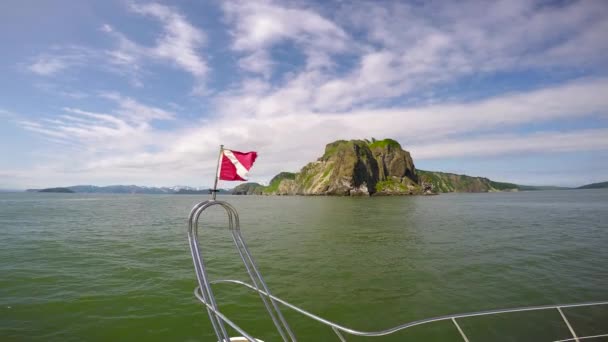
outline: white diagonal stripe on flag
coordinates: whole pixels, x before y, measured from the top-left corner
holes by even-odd
[[[248,175],[248,171],[240,162],[234,155],[231,150],[223,150],[224,154],[232,163],[235,167],[238,175],[245,180],[247,180]]]

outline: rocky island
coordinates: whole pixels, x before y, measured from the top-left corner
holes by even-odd
[[[307,164],[297,173],[281,173],[275,177],[264,191],[265,194],[284,195],[324,195],[357,196],[409,194],[423,194],[423,189],[419,183],[414,164],[409,152],[403,150],[397,141],[391,139],[377,140],[341,140],[330,143],[326,146],[324,154],[317,160]]]
[[[298,173],[282,172],[273,177],[269,185],[265,187],[257,183],[245,183],[238,186],[233,190],[233,194],[296,195],[375,196],[408,195],[430,195],[445,192],[473,192],[518,191],[520,186],[510,183],[495,182],[486,178],[439,172],[417,170],[409,152],[403,149],[399,143],[392,139],[372,140],[340,140],[327,144],[323,155],[315,161],[308,163]]]

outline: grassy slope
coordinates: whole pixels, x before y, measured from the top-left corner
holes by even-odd
[[[449,173],[421,170],[417,170],[417,173],[421,181],[433,184],[435,191],[442,192],[475,192],[520,190],[516,184],[501,182],[497,182],[481,177],[474,177],[466,175],[461,175]]]
[[[296,173],[288,172],[281,172],[271,179],[270,183],[263,191],[263,192],[268,194],[273,193],[277,191],[280,184],[283,179],[295,179],[297,174]]]
[[[376,139],[372,138],[372,142],[369,142],[368,144],[371,150],[372,149],[377,147],[384,148],[390,146],[398,148],[401,148],[401,145],[396,141],[392,139],[374,140]]]
[[[511,191],[515,190],[522,191],[559,190],[567,190],[573,188],[554,186],[538,186],[522,185],[504,182],[496,182],[484,177],[476,177],[433,171],[417,170],[417,172],[422,181],[428,182],[432,183],[439,192],[452,192],[467,191],[467,188],[472,186],[475,187],[483,186],[484,191]],[[604,186],[608,187],[608,182],[606,182]]]

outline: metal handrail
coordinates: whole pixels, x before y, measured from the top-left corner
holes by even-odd
[[[237,284],[248,288],[258,293],[279,333],[284,341],[296,341],[295,337],[277,305],[279,303],[299,313],[331,328],[341,342],[347,341],[341,333],[357,336],[375,337],[387,335],[413,327],[434,322],[451,320],[464,342],[469,342],[468,337],[458,323],[456,319],[471,317],[520,312],[556,309],[573,337],[554,342],[578,341],[588,339],[608,336],[608,334],[588,336],[578,336],[562,310],[567,308],[603,305],[608,305],[608,301],[601,301],[566,304],[557,304],[490,310],[440,316],[413,321],[383,330],[367,332],[348,328],[313,314],[271,294],[258,269],[241,235],[238,215],[234,207],[224,201],[209,200],[197,204],[190,213],[188,234],[192,256],[199,285],[194,292],[195,297],[204,304],[207,310],[214,330],[220,342],[231,340],[224,326],[224,322],[234,329],[250,342],[257,341],[219,311],[211,289],[211,284]],[[223,279],[210,281],[206,273],[205,268],[198,241],[198,221],[203,211],[214,205],[219,205],[226,210],[229,220],[229,229],[238,252],[252,281],[253,285],[239,280]]]
[[[556,309],[561,312],[561,308],[567,308],[593,306],[600,305],[608,305],[608,301],[602,301],[578,303],[534,306],[510,308],[506,309],[498,309],[448,315],[440,316],[413,321],[383,330],[369,332],[352,329],[330,321],[298,307],[280,298],[258,290],[249,284],[239,280],[224,279],[212,281],[211,284],[224,284],[228,283],[241,285],[271,298],[289,308],[301,314],[330,327],[349,334],[358,336],[373,337],[388,335],[403,330],[416,326],[436,322],[470,317],[492,315],[504,313],[508,313]],[[195,290],[195,296],[204,303],[197,291],[198,287]],[[457,327],[462,336],[464,334],[456,322]],[[608,336],[608,334],[595,336]],[[570,339],[562,341],[569,341]]]

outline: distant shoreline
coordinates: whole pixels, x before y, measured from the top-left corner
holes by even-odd
[[[42,191],[31,191],[32,189],[26,190],[0,190],[0,194],[23,194],[27,193],[54,194],[58,194],[67,195],[71,194],[84,195],[181,195],[192,196],[209,195],[208,191],[197,193],[152,193],[136,192],[132,193],[118,192],[64,192]],[[561,191],[584,190],[604,190],[608,188],[586,188],[578,187],[576,188],[544,189],[534,190],[504,191],[472,192],[449,192],[432,195],[451,194],[483,194],[506,193],[519,193],[542,192]],[[338,196],[322,194],[311,195],[295,194],[291,195],[257,194],[235,194],[228,191],[219,193],[222,196],[245,196],[268,197],[350,197],[348,196]],[[377,195],[375,196],[368,196],[371,197],[404,197],[399,195]],[[430,195],[418,195],[421,196],[432,196]]]

